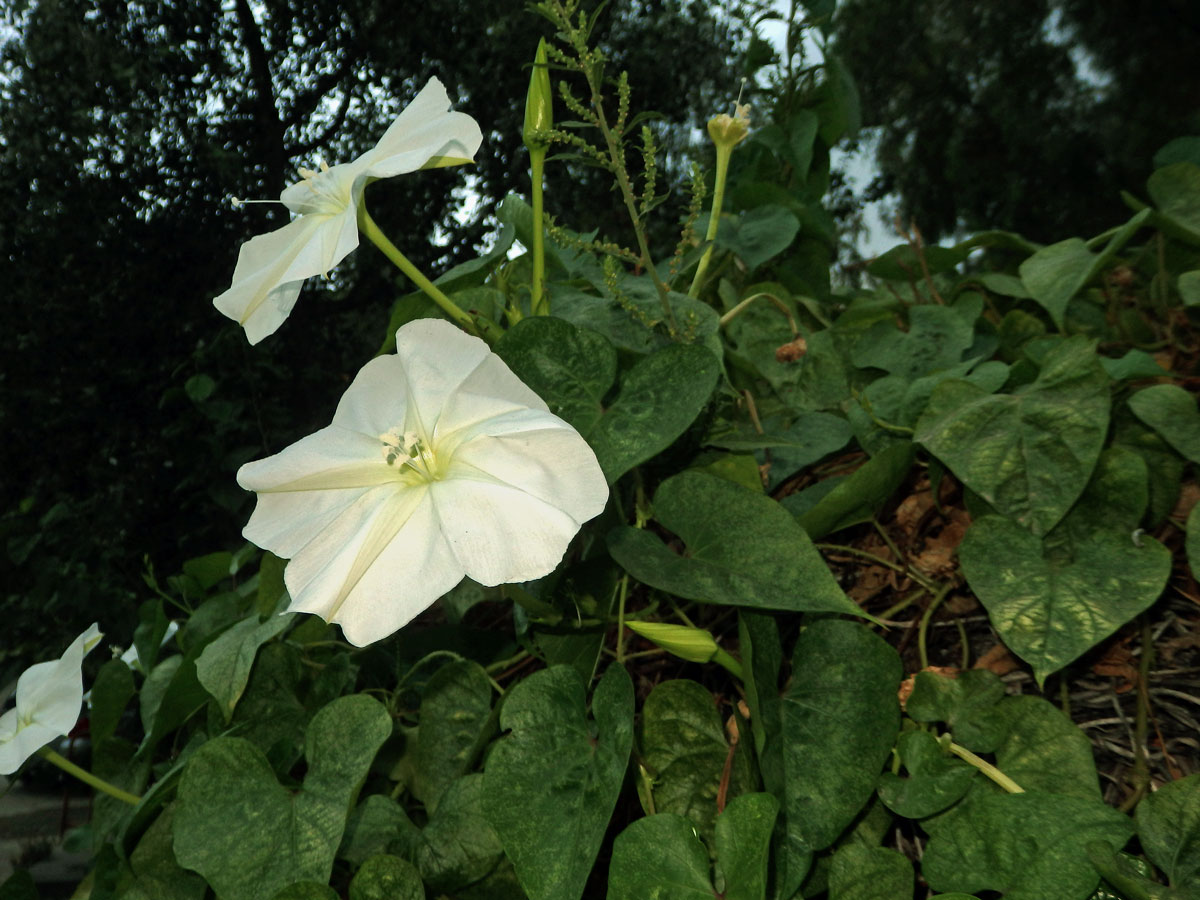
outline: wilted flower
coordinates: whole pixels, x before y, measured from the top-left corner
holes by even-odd
[[[593,451],[574,429],[559,418],[485,344],[440,319],[409,322],[396,333],[397,353],[376,358],[362,368],[340,401],[331,425],[266,459],[246,464],[238,473],[239,484],[258,493],[257,506],[243,533],[248,539],[290,561],[284,573],[293,611],[311,612],[341,624],[347,639],[360,647],[393,633],[467,576],[484,585],[526,581],[546,575],[556,567],[582,523],[602,512],[609,490]]]
[[[321,164],[319,171],[300,169],[301,180],[282,191],[280,201],[299,217],[280,229],[251,239],[241,247],[231,287],[212,301],[219,311],[242,324],[251,345],[274,333],[291,312],[305,278],[326,273],[358,246],[357,210],[368,179],[384,178],[428,168],[470,163],[483,138],[477,122],[466,114],[449,111],[450,102],[443,84],[433,77],[413,100],[399,115],[374,147],[353,161],[331,167]]]
[[[95,623],[83,633],[77,637],[58,660],[34,664],[19,677],[15,694],[15,707],[0,716],[0,774],[11,774],[45,744],[70,732],[78,720],[83,699],[82,672],[82,659],[103,637]]]

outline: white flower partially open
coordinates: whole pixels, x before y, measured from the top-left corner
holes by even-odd
[[[442,320],[423,319],[399,328],[396,354],[376,358],[363,367],[341,399],[331,424],[269,458],[244,465],[237,474],[240,485],[259,494],[256,508],[243,533],[248,540],[290,561],[284,573],[293,611],[311,612],[341,624],[347,639],[360,647],[393,633],[467,576],[484,585],[526,581],[551,573],[583,523],[602,512],[609,489],[591,447],[481,342]]]
[[[375,147],[353,161],[331,167],[322,164],[319,171],[300,169],[303,180],[284,189],[279,200],[299,216],[281,229],[252,238],[241,247],[231,287],[212,301],[218,310],[241,324],[251,345],[277,330],[292,310],[305,278],[327,273],[358,246],[357,209],[368,178],[384,178],[428,168],[470,163],[483,138],[476,120],[463,113],[449,111],[450,102],[446,90],[438,78],[431,78],[414,100],[398,116]]]
[[[82,659],[102,638],[97,624],[93,624],[72,642],[59,660],[34,664],[19,677],[15,694],[15,707],[0,716],[0,774],[12,774],[30,757],[49,741],[69,733],[78,720],[83,699],[82,672]]]

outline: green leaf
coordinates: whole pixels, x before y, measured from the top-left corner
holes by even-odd
[[[1200,305],[1200,270],[1192,270],[1179,275],[1177,285],[1180,296],[1186,306],[1193,306]]]
[[[781,895],[791,897],[804,873],[795,853],[817,851],[831,845],[871,798],[881,770],[899,730],[900,714],[896,691],[901,675],[901,664],[895,650],[863,626],[842,620],[822,619],[811,623],[801,634],[794,649],[791,680],[782,698],[780,738],[784,779],[783,796],[783,846],[775,849],[789,857],[787,877],[779,888]]]
[[[610,863],[607,900],[713,900],[715,893],[710,879],[708,854],[688,819],[671,813],[662,813],[635,820],[615,839]],[[562,894],[563,900],[577,896]]]
[[[232,555],[225,550],[200,557],[187,560],[183,563],[182,568],[184,574],[194,578],[203,590],[208,590],[230,576],[231,571]]]
[[[878,790],[880,798],[891,810],[907,818],[924,818],[945,809],[962,798],[970,787],[977,770],[948,754],[933,735],[924,731],[909,731],[901,733],[897,745],[897,752],[908,774],[905,778],[887,771],[881,775]]]
[[[874,259],[867,266],[867,272],[878,279],[916,282],[923,278],[924,269],[920,258],[909,244],[900,244],[890,249]],[[922,253],[924,264],[932,274],[949,271],[967,258],[970,252],[970,248],[948,248],[937,246],[924,247]]]
[[[1128,818],[1099,800],[1039,793],[991,794],[975,797],[966,810],[932,831],[922,862],[922,873],[934,890],[971,892],[999,890],[1006,900],[1087,900],[1100,881],[1085,851],[1090,841],[1103,840],[1122,847],[1134,831]]]
[[[877,322],[859,337],[852,354],[852,363],[861,368],[876,368],[908,380],[958,364],[974,341],[974,318],[968,318],[952,307],[923,305],[912,307],[908,313],[908,331],[900,331],[893,321]]]
[[[265,757],[253,744],[236,737],[215,737],[195,751],[180,781],[174,832],[176,856],[181,865],[201,873],[218,894],[228,900],[266,900],[283,887],[301,879],[328,882],[350,805],[379,747],[392,731],[392,720],[381,704],[364,694],[339,698],[317,712],[308,728],[306,746],[308,769],[302,788],[294,792],[280,785]]]
[[[862,616],[862,611],[845,596],[799,524],[773,500],[729,481],[698,472],[685,472],[662,483],[654,497],[654,519],[687,543],[687,556],[678,556],[650,532],[625,525],[609,533],[608,544],[612,557],[640,582],[684,598],[722,604],[801,611],[830,611]]]
[[[195,661],[196,675],[199,682],[217,702],[227,722],[244,691],[260,647],[286,630],[292,623],[295,614],[269,615],[265,622],[260,623],[258,614],[253,612],[250,616],[236,623],[207,645]]]
[[[414,862],[431,891],[439,893],[453,893],[481,880],[494,871],[503,858],[503,847],[485,812],[484,779],[483,774],[473,773],[457,779],[444,792],[434,813],[422,830],[401,828],[396,851]]]
[[[722,722],[711,693],[696,682],[680,679],[659,683],[646,699],[642,713],[642,752],[645,765],[653,777],[654,811],[680,814],[689,819],[702,837],[711,838],[717,814],[716,799],[729,748]],[[743,774],[740,785],[731,785],[731,797],[744,789],[748,779]]]
[[[914,437],[950,468],[956,476],[999,511],[1029,527],[1036,534],[1045,534],[1062,518],[1086,486],[1107,434],[1110,407],[1109,380],[1094,351],[1092,342],[1079,337],[1066,339],[1046,354],[1038,380],[1012,394],[994,395],[966,381],[949,381],[935,388],[929,406],[917,423]]]
[[[1146,854],[1154,864],[1166,874],[1172,885],[1180,887],[1190,887],[1193,891],[1200,882],[1200,774],[1193,775],[1167,783],[1143,799],[1136,809],[1136,821],[1139,839]]]
[[[92,685],[90,698],[90,737],[94,744],[113,735],[127,704],[136,692],[133,676],[128,666],[121,659],[112,659],[102,666]]]
[[[717,359],[703,346],[675,344],[662,349],[641,360],[621,378],[619,394],[594,429],[583,434],[593,448],[610,483],[635,466],[649,459],[665,449],[691,425],[708,401],[716,384],[720,369]]]
[[[1158,364],[1154,357],[1144,351],[1131,349],[1118,359],[1101,356],[1100,361],[1111,379],[1116,381],[1131,380],[1163,376],[1169,373]]]
[[[751,793],[734,797],[717,819],[715,830],[715,846],[717,858],[724,880],[723,900],[765,900],[767,885],[770,842],[779,807],[778,799],[769,793]]]
[[[272,896],[271,900],[339,900],[337,892],[327,884],[309,880],[304,880],[287,885]]]
[[[412,787],[413,794],[431,811],[435,809],[442,792],[456,779],[467,772],[486,733],[492,710],[492,686],[485,671],[474,661],[462,660],[443,665],[433,676],[423,692],[414,758],[415,771]]]
[[[765,204],[749,210],[738,216],[722,216],[714,245],[734,253],[744,262],[748,271],[752,272],[760,266],[789,247],[800,229],[800,224],[794,213],[782,206],[775,204]]]
[[[1200,233],[1200,167],[1193,162],[1183,161],[1160,168],[1153,172],[1147,181],[1148,194],[1161,213],[1193,234]]]
[[[923,671],[915,674],[913,690],[906,704],[906,712],[914,720],[920,722],[943,722],[948,726],[955,742],[975,752],[993,752],[1003,739],[1007,724],[995,713],[995,706],[1005,698],[1005,684],[993,673],[984,669],[972,669],[953,676]]]
[[[549,286],[553,314],[579,327],[590,329],[608,338],[618,350],[641,355],[674,344],[664,329],[658,327],[665,315],[660,298],[647,276],[644,280],[627,277],[620,283],[620,301],[604,286],[603,297],[571,285],[555,284]],[[668,298],[677,321],[685,326],[685,335],[701,339],[715,351],[719,345],[714,339],[720,327],[718,314],[711,306],[684,294],[670,292]]]
[[[425,900],[426,895],[420,875],[412,864],[395,856],[377,855],[366,860],[356,873],[349,887],[349,900]]]
[[[1046,676],[1070,663],[1153,603],[1165,586],[1171,567],[1171,553],[1152,538],[1139,538],[1131,532],[1145,507],[1147,477],[1144,461],[1127,450],[1110,450],[1102,459],[1088,492],[1066,518],[1044,538],[1039,538],[1011,520],[993,515],[975,520],[959,548],[960,562],[969,583],[989,613],[992,624],[1007,646],[1032,666],[1039,686]]]
[[[891,496],[909,474],[915,454],[915,446],[906,441],[885,448],[871,458],[845,480],[841,481],[811,507],[798,516],[797,521],[810,538],[818,540],[833,532],[871,519]],[[785,499],[784,508],[792,507]]]
[[[1194,900],[1200,893],[1192,893],[1186,896],[1181,892],[1153,881],[1140,871],[1135,863],[1136,858],[1123,853],[1117,854],[1108,842],[1097,841],[1088,844],[1086,849],[1090,860],[1105,881],[1123,895],[1123,900]],[[1102,885],[1092,900],[1115,896]]]
[[[1190,461],[1200,463],[1200,414],[1197,410],[1195,397],[1176,384],[1159,384],[1139,391],[1131,396],[1128,401],[1130,408],[1143,422],[1152,428],[1177,451]]]
[[[838,849],[833,858],[829,886],[829,900],[894,900],[912,895],[914,884],[914,873],[912,863],[898,852],[882,847],[869,847],[857,844],[849,844]]]
[[[850,425],[844,417],[822,412],[802,412],[786,430],[775,434],[736,433],[708,439],[709,445],[732,450],[769,450],[771,459],[768,488],[772,489],[800,470],[845,446],[853,435]]]
[[[371,794],[351,813],[336,857],[346,860],[354,866],[360,866],[369,858],[378,854],[390,852],[393,848],[401,845],[401,840],[417,830],[399,803],[384,794]]]
[[[602,401],[614,382],[617,372],[617,354],[611,343],[603,336],[585,328],[578,328],[559,318],[539,316],[523,319],[503,335],[494,348],[515,374],[547,403],[552,413],[559,416],[585,435],[598,424],[604,413]]]
[[[130,855],[129,864],[134,877],[131,886],[120,895],[121,900],[202,900],[207,890],[204,880],[194,873],[182,869],[177,862],[173,848],[172,830],[175,806],[169,804],[143,834],[137,846]]]
[[[1043,698],[1026,695],[1007,697],[995,708],[996,718],[1004,729],[1004,737],[995,750],[997,766],[1025,790],[1074,796],[1086,800],[1100,799],[1099,781],[1090,740],[1062,711]]]
[[[1078,238],[1071,238],[1039,249],[1019,266],[1019,273],[1022,281],[1034,299],[1049,312],[1056,326],[1062,330],[1068,303],[1082,288],[1110,263],[1120,249],[1152,215],[1148,209],[1137,213],[1116,232],[1100,254],[1092,254],[1085,242]]]
[[[574,667],[558,666],[534,673],[512,688],[501,709],[501,728],[512,732],[491,750],[484,772],[484,809],[531,900],[575,900],[581,895],[611,817],[624,778],[633,738],[633,686],[623,667],[611,665],[596,687],[592,701],[594,724],[588,720],[585,707],[585,685]]]

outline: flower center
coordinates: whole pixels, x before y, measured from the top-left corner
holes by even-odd
[[[300,167],[298,172],[309,195],[304,202],[304,212],[322,214],[335,215],[345,210],[350,202],[349,185],[344,178],[340,178],[324,161],[319,161],[319,170]]]
[[[412,431],[403,432],[397,427],[379,436],[383,458],[388,466],[395,468],[399,479],[411,484],[425,483],[441,479],[444,475],[449,460],[443,457],[440,461],[433,445]]]

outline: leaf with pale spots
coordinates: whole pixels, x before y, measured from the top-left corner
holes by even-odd
[[[969,382],[955,379],[936,387],[928,407],[917,423],[914,437],[951,469],[954,474],[995,508],[1041,536],[1057,524],[1086,487],[1107,433],[1110,411],[1109,378],[1094,351],[1093,342],[1083,338],[1068,338],[1046,354],[1038,380],[1012,394],[992,394]]]
[[[1133,533],[1147,501],[1146,463],[1130,451],[1113,449],[1103,456],[1087,492],[1067,517],[1043,539],[1012,520],[998,516],[986,516],[974,522],[959,548],[960,562],[969,583],[989,613],[992,624],[1009,648],[1032,665],[1038,683],[1075,659],[1155,602],[1165,585],[1171,566],[1171,553],[1154,539]]]

